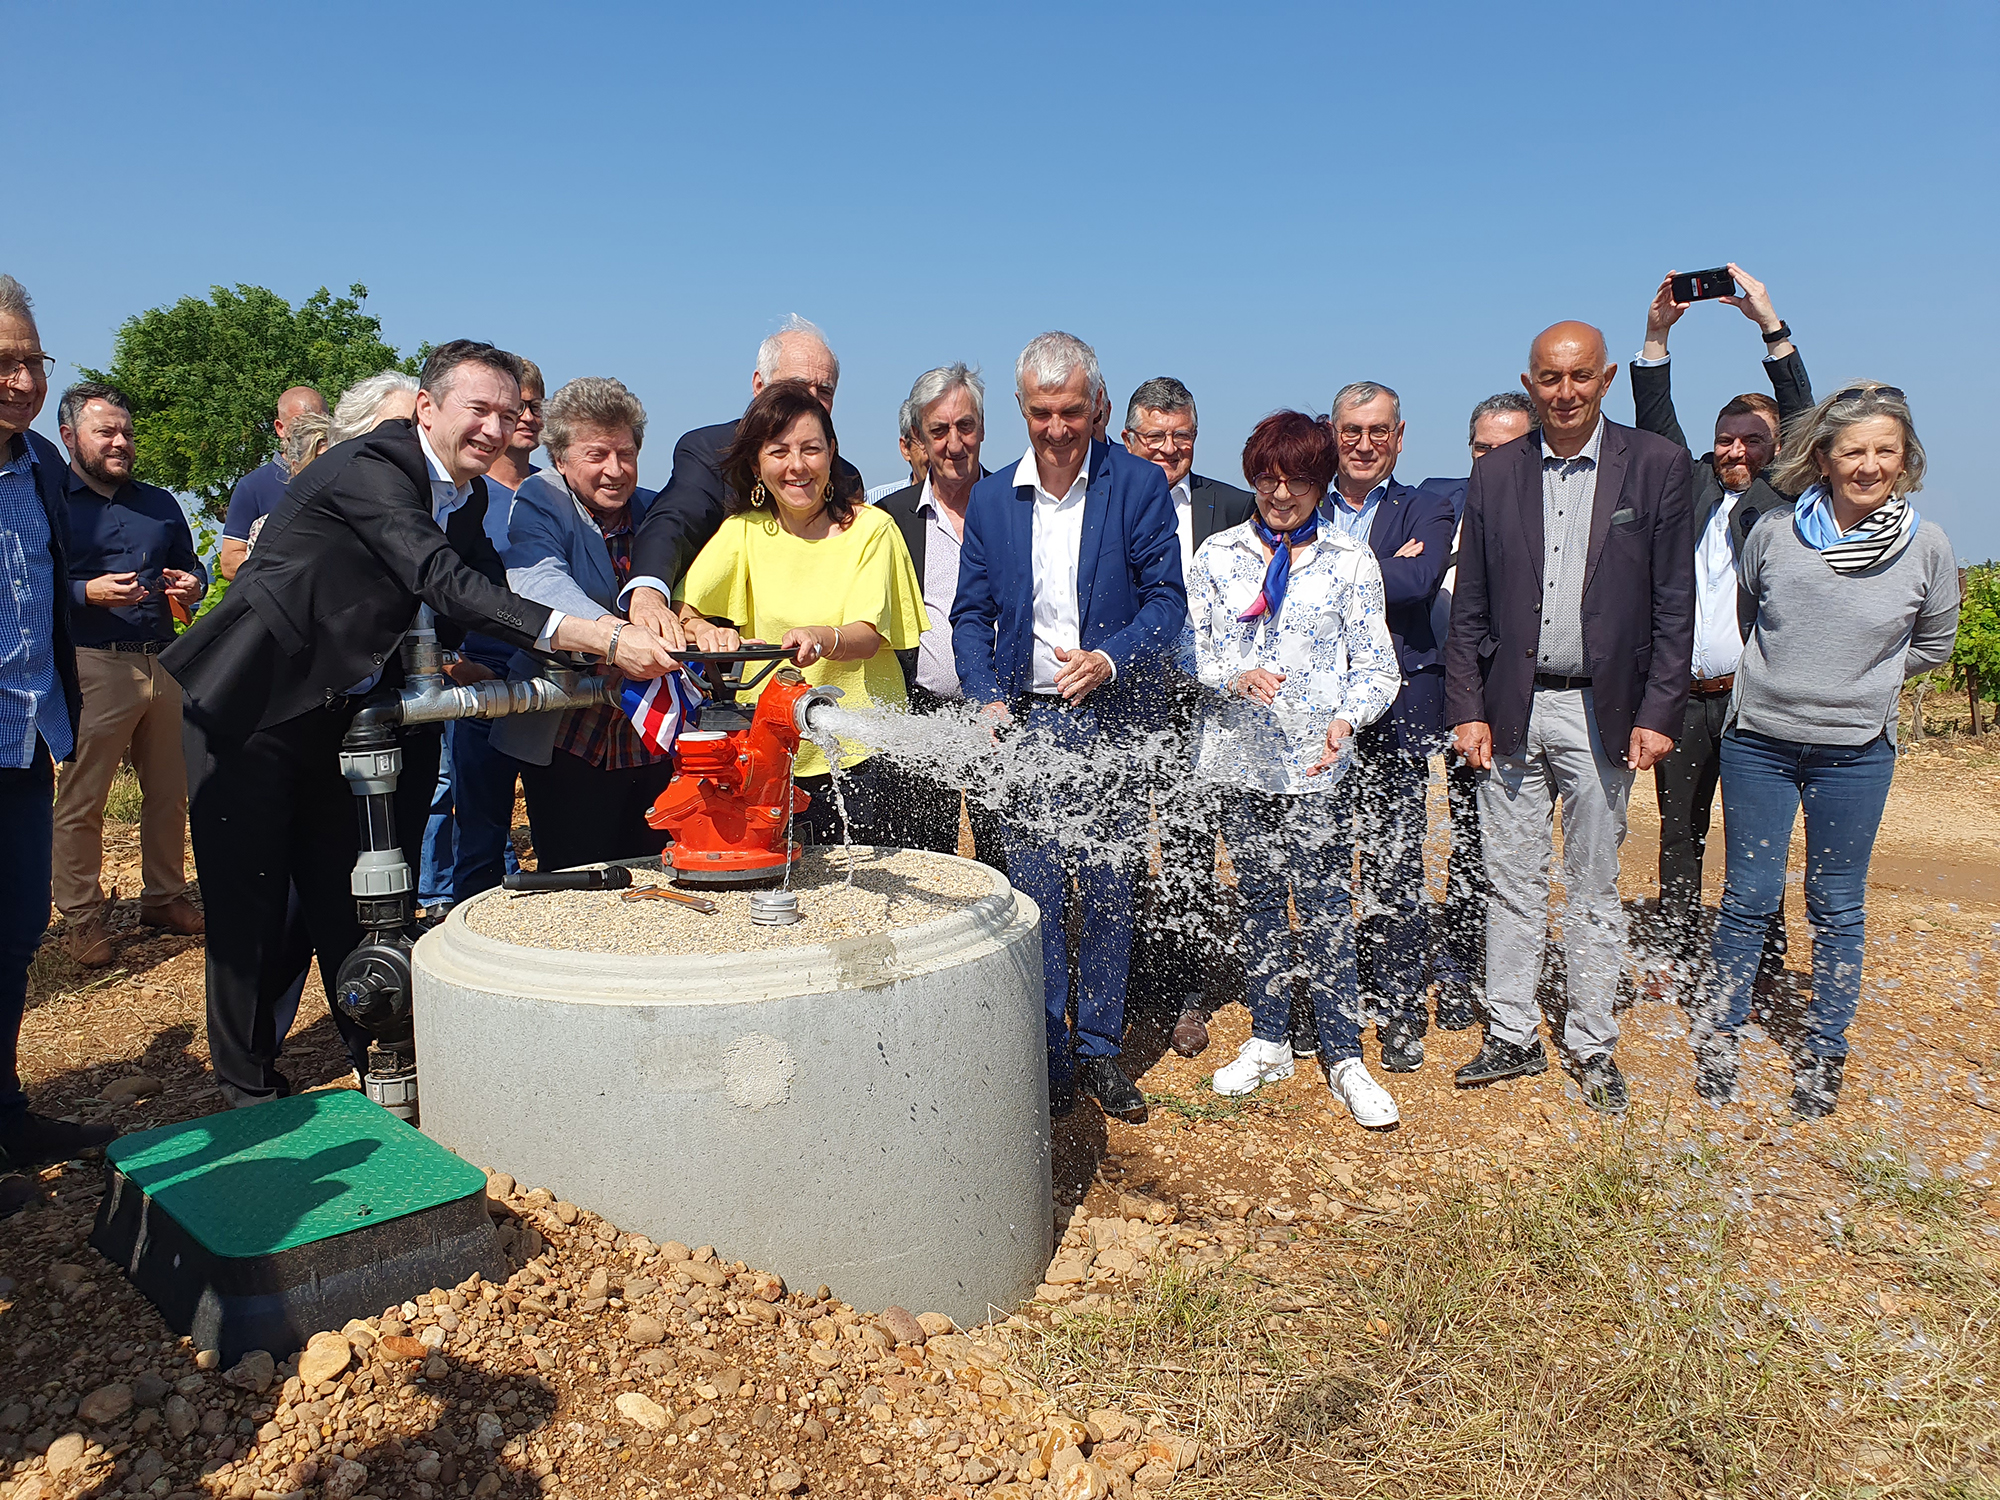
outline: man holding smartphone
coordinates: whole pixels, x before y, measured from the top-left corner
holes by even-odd
[[[1661,936],[1665,944],[1651,986],[1657,998],[1690,999],[1708,952],[1701,917],[1702,864],[1713,803],[1719,780],[1721,738],[1745,636],[1738,610],[1736,559],[1757,518],[1773,508],[1789,509],[1791,502],[1771,489],[1761,475],[1777,455],[1783,423],[1814,405],[1809,379],[1787,324],[1775,313],[1766,286],[1732,263],[1726,270],[1740,291],[1713,297],[1758,324],[1767,352],[1763,361],[1774,395],[1741,394],[1723,406],[1715,421],[1713,449],[1694,464],[1693,520],[1695,599],[1691,689],[1682,730],[1672,751],[1653,767],[1662,828],[1659,862]],[[1686,278],[1665,275],[1648,308],[1645,342],[1631,369],[1636,427],[1688,448],[1671,398],[1668,333],[1692,304],[1675,298]],[[1785,936],[1781,911],[1766,938],[1763,973],[1771,976],[1784,970]]]

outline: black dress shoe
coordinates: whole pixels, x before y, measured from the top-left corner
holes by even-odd
[[[1586,1104],[1600,1113],[1614,1114],[1624,1112],[1629,1104],[1629,1092],[1625,1081],[1612,1055],[1607,1052],[1588,1058],[1579,1066],[1578,1079]]]
[[[1473,990],[1470,984],[1464,981],[1448,981],[1439,983],[1435,1004],[1435,1020],[1440,1029],[1456,1032],[1469,1029],[1475,1018]]]
[[[1526,1048],[1489,1034],[1475,1058],[1457,1070],[1454,1079],[1456,1087],[1483,1086],[1510,1078],[1543,1073],[1548,1068],[1548,1057],[1539,1036]]]
[[[1843,1080],[1845,1056],[1809,1059],[1795,1070],[1795,1085],[1791,1105],[1793,1114],[1803,1119],[1817,1119],[1826,1117],[1834,1111]]]
[[[1410,1021],[1398,1018],[1384,1025],[1379,1034],[1382,1066],[1388,1071],[1395,1073],[1411,1073],[1419,1070],[1424,1060],[1424,1032]]]
[[[1143,1113],[1146,1107],[1143,1095],[1118,1067],[1115,1058],[1097,1057],[1079,1060],[1079,1082],[1084,1090],[1096,1097],[1107,1114],[1124,1115]]]
[[[1695,1057],[1697,1095],[1704,1100],[1719,1104],[1734,1101],[1739,1063],[1733,1049],[1718,1047],[1698,1048]]]
[[[1209,1038],[1205,1016],[1200,1009],[1189,1007],[1181,1011],[1171,1034],[1171,1045],[1176,1054],[1184,1058],[1195,1058],[1207,1049]]]
[[[116,1138],[120,1133],[115,1126],[103,1123],[76,1124],[29,1113],[16,1121],[0,1127],[0,1164],[20,1170],[71,1159],[103,1146]]]
[[[1311,997],[1294,1001],[1290,1018],[1290,1041],[1294,1058],[1317,1056],[1319,1048],[1316,1013]]]

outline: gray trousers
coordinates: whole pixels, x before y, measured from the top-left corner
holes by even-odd
[[[1528,1046],[1539,1027],[1536,993],[1546,930],[1555,802],[1559,795],[1563,810],[1566,911],[1563,925],[1569,1000],[1563,1045],[1580,1060],[1612,1050],[1619,1035],[1613,1009],[1626,932],[1616,883],[1634,773],[1623,765],[1625,746],[1608,756],[1595,725],[1591,690],[1537,690],[1524,745],[1515,756],[1495,756],[1477,791],[1485,870],[1492,891],[1487,918],[1486,1005],[1493,1033],[1514,1045]]]

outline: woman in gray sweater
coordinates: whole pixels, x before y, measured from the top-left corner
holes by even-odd
[[[1792,831],[1803,805],[1806,846],[1804,894],[1814,932],[1812,989],[1802,1055],[1795,1058],[1794,1114],[1817,1119],[1835,1108],[1860,991],[1866,877],[1893,770],[1899,692],[1904,680],[1949,659],[1960,605],[1952,547],[1939,526],[1922,520],[1906,498],[1920,488],[1925,458],[1902,390],[1863,381],[1841,390],[1792,422],[1769,482],[1782,493],[1799,495],[1793,509],[1768,511],[1748,536],[1737,565],[1746,608],[1756,611],[1737,672],[1721,753],[1727,878],[1713,946],[1714,984],[1695,1031],[1698,1091],[1715,1102],[1734,1097],[1738,1051],[1769,919],[1780,910]]]

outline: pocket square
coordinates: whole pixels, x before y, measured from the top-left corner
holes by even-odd
[[[1636,519],[1636,512],[1631,506],[1614,511],[1610,518],[1611,524],[1621,524],[1630,522]]]

